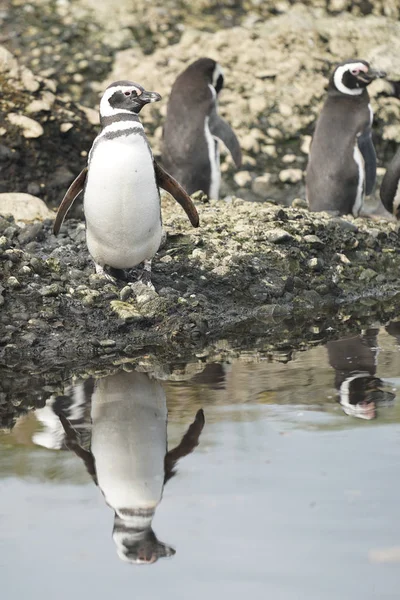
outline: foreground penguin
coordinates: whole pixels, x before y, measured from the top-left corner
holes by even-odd
[[[81,438],[63,411],[58,412],[65,434],[65,445],[83,460],[89,473],[102,492],[106,502],[114,511],[113,537],[118,555],[122,560],[132,563],[152,563],[162,557],[172,556],[176,551],[158,540],[152,528],[152,521],[157,507],[162,497],[164,485],[175,473],[174,469],[178,460],[192,452],[197,445],[204,425],[204,415],[202,409],[197,412],[195,419],[177,447],[167,452],[167,409],[165,392],[159,382],[146,374],[135,372],[121,372],[95,381],[91,401],[91,415],[92,423],[90,451],[83,447]]]
[[[362,208],[364,196],[370,194],[374,186],[376,175],[376,157],[371,135],[371,129],[373,114],[369,102],[367,87],[374,79],[386,76],[384,72],[371,69],[368,63],[362,60],[350,60],[337,66],[330,79],[328,89],[328,96],[316,125],[309,156],[306,178],[306,193],[310,211],[331,211],[358,216]]]
[[[185,210],[193,226],[197,227],[199,223],[198,214],[190,198],[180,184],[161,168],[154,159],[138,115],[145,104],[159,101],[161,97],[158,93],[145,91],[139,84],[128,81],[118,81],[108,87],[100,101],[100,115],[101,131],[95,140],[89,154],[88,167],[84,169],[70,186],[59,208],[54,225],[54,234],[58,233],[66,213],[79,193],[84,189],[84,210],[86,221],[86,234],[88,249],[95,263],[97,273],[104,274],[104,267],[108,266],[117,269],[130,269],[145,261],[145,273],[149,279],[151,260],[159,248],[163,236],[160,206],[159,186],[172,194]]]
[[[389,165],[381,184],[380,195],[381,200],[386,209],[398,219],[400,219],[400,148],[399,148]]]
[[[167,113],[163,133],[162,163],[173,176],[180,181],[189,194],[201,190],[213,199],[218,199],[220,184],[220,165],[218,139],[222,141],[230,152],[237,168],[240,167],[242,158],[240,146],[235,134],[227,122],[218,116],[218,95],[222,88],[224,79],[220,65],[210,58],[200,58],[189,66],[178,77],[173,85],[167,108]]]

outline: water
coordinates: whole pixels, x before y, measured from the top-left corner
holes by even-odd
[[[389,599],[399,598],[400,527],[398,515],[400,440],[400,360],[396,324],[294,354],[288,363],[284,353],[274,363],[257,353],[242,353],[232,362],[205,364],[203,357],[168,374],[156,373],[161,380],[137,371],[117,373],[93,383],[72,382],[62,398],[48,400],[47,406],[22,417],[11,432],[0,433],[0,575],[6,600],[88,598],[104,599],[127,594],[143,599],[218,598],[242,599],[246,593],[255,598],[326,600]],[[169,453],[165,459],[167,436]]]

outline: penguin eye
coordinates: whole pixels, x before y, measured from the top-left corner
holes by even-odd
[[[360,71],[358,70],[360,69],[355,68],[353,69],[351,69],[351,73],[356,76],[357,75],[358,75]]]
[[[127,96],[131,95],[131,92],[130,91],[126,91],[123,93]]]

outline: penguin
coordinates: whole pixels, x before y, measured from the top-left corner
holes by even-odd
[[[400,219],[400,147],[395,154],[387,169],[381,184],[380,195],[381,200],[386,209],[398,219]]]
[[[338,391],[339,402],[346,415],[368,420],[376,418],[377,407],[390,403],[394,400],[395,394],[381,389],[385,383],[376,375],[378,350],[378,343],[377,339],[378,329],[368,329],[360,335],[347,337],[327,343],[329,363],[335,370],[335,386]]]
[[[167,408],[165,391],[158,380],[151,378],[147,373],[122,371],[94,381],[91,399],[91,436],[88,450],[82,444],[80,435],[62,410],[57,413],[65,433],[65,445],[83,461],[94,482],[100,488],[106,503],[114,510],[113,538],[119,559],[132,564],[152,563],[162,557],[169,557],[175,554],[175,549],[158,540],[152,528],[152,521],[157,507],[161,500],[164,486],[174,475],[177,461],[192,452],[197,445],[204,425],[204,414],[201,408],[177,447],[167,451]]]
[[[132,268],[144,262],[145,268],[141,280],[150,286],[151,261],[160,246],[163,235],[160,204],[159,185],[171,193],[184,209],[194,227],[199,226],[199,218],[195,207],[185,190],[154,159],[139,117],[140,110],[147,104],[162,100],[157,92],[148,92],[140,84],[129,81],[118,81],[111,84],[103,94],[100,104],[100,117],[101,131],[94,141],[88,157],[88,166],[82,171],[71,185],[61,203],[53,227],[54,235],[58,233],[66,213],[77,196],[84,190],[84,211],[86,222],[86,239],[89,252],[94,261],[96,272],[112,279],[104,270],[106,266],[120,270]]]
[[[229,124],[218,115],[218,96],[223,86],[224,78],[221,67],[215,60],[208,58],[200,58],[188,66],[178,77],[173,85],[167,107],[167,112],[163,132],[162,164],[172,176],[179,180],[190,195],[199,189],[213,199],[218,199],[220,184],[219,138],[230,152],[237,168],[241,165],[242,158],[241,149],[237,138]]]
[[[386,77],[386,73],[371,68],[368,62],[361,60],[349,60],[337,65],[330,78],[328,88],[328,95],[318,119],[312,141],[306,173],[306,197],[311,211],[329,211],[337,214],[358,216],[363,206],[364,196],[370,194],[374,186],[376,175],[376,157],[371,135],[373,114],[369,101],[367,87],[374,79]]]

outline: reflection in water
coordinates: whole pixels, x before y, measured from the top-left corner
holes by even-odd
[[[175,555],[174,549],[158,540],[152,528],[152,522],[156,508],[161,499],[164,485],[175,473],[174,469],[178,460],[192,452],[199,442],[199,437],[204,425],[204,415],[202,410],[198,411],[195,418],[178,446],[167,452],[167,409],[165,392],[160,383],[146,374],[135,372],[123,372],[75,386],[70,395],[50,399],[46,407],[38,412],[40,420],[46,423],[47,431],[36,435],[35,442],[47,447],[60,448],[64,446],[74,451],[84,462],[89,473],[102,492],[107,503],[115,511],[113,533],[118,555],[122,560],[132,563],[153,563],[159,558]],[[91,430],[90,449],[86,449],[79,426],[83,423],[86,409],[91,405]]]
[[[359,335],[345,338],[335,341],[328,342],[327,347],[330,365],[335,369],[335,386],[338,390],[340,404],[347,415],[369,420],[376,417],[376,405],[390,402],[395,398],[395,394],[381,389],[383,383],[381,379],[375,376],[377,367],[378,345],[377,339],[378,329],[369,329]]]

